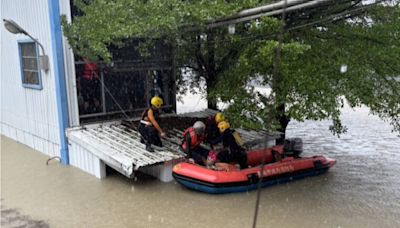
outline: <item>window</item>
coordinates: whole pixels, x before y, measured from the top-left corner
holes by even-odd
[[[36,43],[31,41],[26,41],[28,42],[19,42],[19,48],[21,64],[22,85],[25,87],[29,88],[38,89],[42,89],[39,66],[38,65],[38,54],[37,45]]]

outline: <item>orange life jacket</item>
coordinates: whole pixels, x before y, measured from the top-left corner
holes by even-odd
[[[186,129],[184,133],[183,132],[183,137],[182,148],[185,152],[187,146],[186,145],[186,135],[189,134],[191,139],[190,148],[191,149],[193,149],[201,144],[204,140],[204,136],[197,136],[197,135],[193,127],[189,127],[191,128]]]

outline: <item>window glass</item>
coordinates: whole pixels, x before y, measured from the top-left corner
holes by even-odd
[[[21,52],[23,57],[36,57],[36,52],[35,43],[22,43],[20,44],[21,46]]]
[[[21,66],[22,82],[24,87],[39,89],[43,89],[42,88],[40,77],[40,72],[38,66],[38,58],[37,47],[35,43],[33,42],[25,42],[23,43],[19,43],[20,54],[21,62]]]
[[[27,69],[32,70],[36,70],[36,72],[38,68],[37,63],[37,59],[35,58],[24,58],[22,59],[23,63],[24,70]]]
[[[38,77],[38,72],[24,70],[24,76],[25,74],[24,80],[24,84],[39,84],[39,79],[38,81],[39,75]]]

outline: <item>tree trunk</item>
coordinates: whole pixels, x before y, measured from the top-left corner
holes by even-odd
[[[209,96],[211,89],[211,88],[214,84],[216,79],[214,76],[213,80],[209,80],[211,79],[209,77],[206,81],[207,87],[207,105],[209,109],[212,109],[217,110],[217,102],[215,98],[210,98]]]
[[[277,129],[280,133],[281,132],[280,138],[277,139],[276,142],[277,145],[281,145],[284,143],[285,139],[285,137],[286,129],[290,121],[290,119],[285,113],[285,104],[281,104],[281,105],[277,107],[276,112],[277,110],[277,120],[279,121],[280,127]]]
[[[214,35],[215,35],[213,31],[208,31],[207,34],[207,40],[205,61],[206,63],[205,67],[207,76],[206,78],[207,88],[207,96],[208,108],[216,110],[217,108],[217,102],[215,98],[210,98],[209,95],[216,82],[217,76],[217,72],[215,60],[215,42],[214,44],[215,39]]]

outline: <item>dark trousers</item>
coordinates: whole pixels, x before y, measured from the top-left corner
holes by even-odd
[[[192,157],[195,162],[196,163],[200,165],[205,165],[204,160],[207,160],[207,157],[209,152],[208,150],[203,148],[199,146],[191,150]]]
[[[228,163],[233,162],[235,162],[239,164],[242,169],[247,168],[247,155],[245,151],[240,151],[242,150],[234,151],[226,150],[218,153],[217,157],[220,162]]]
[[[157,130],[152,126],[147,126],[143,124],[140,124],[138,130],[141,135],[145,141],[146,145],[155,145],[161,147],[162,147],[162,143]]]

